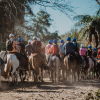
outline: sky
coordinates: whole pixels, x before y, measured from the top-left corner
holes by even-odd
[[[69,31],[73,28],[74,28],[75,21],[73,21],[73,17],[77,15],[83,15],[85,14],[94,15],[98,9],[97,5],[98,5],[95,0],[69,0],[71,1],[71,5],[74,6],[74,12],[77,14],[72,13],[71,15],[74,15],[70,17],[72,18],[70,18],[63,13],[58,10],[54,10],[51,8],[45,8],[38,5],[33,5],[31,6],[34,13],[35,15],[40,9],[44,9],[51,15],[51,19],[55,20],[54,21],[53,20],[52,25],[48,30],[51,32],[53,32],[57,30],[58,32],[59,30],[59,35],[65,34],[65,33]]]

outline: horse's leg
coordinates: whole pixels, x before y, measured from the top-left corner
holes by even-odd
[[[0,89],[1,87],[1,67],[0,69]]]
[[[18,86],[18,71],[16,71],[16,83]]]
[[[41,81],[44,82],[43,77],[43,68],[41,68]]]
[[[54,82],[53,78],[54,74],[53,76],[54,72],[52,67],[51,70],[51,76],[52,82]]]

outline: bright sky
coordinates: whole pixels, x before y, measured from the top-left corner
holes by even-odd
[[[50,27],[49,31],[52,32],[56,31],[57,29],[59,31],[59,35],[63,34],[71,30],[72,27],[73,29],[74,25],[75,21],[74,21],[64,14],[57,10],[54,10],[50,8],[46,8],[46,11],[51,15],[51,19],[55,20],[51,23],[54,24]],[[77,15],[81,15],[85,14],[94,15],[98,9],[97,4],[95,0],[69,0],[72,1],[71,5],[75,7],[75,12]],[[44,8],[37,5],[33,5],[32,8],[34,13],[36,14],[41,8],[44,9]]]

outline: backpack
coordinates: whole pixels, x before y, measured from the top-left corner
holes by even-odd
[[[77,43],[76,42],[75,51],[78,51],[77,47]]]
[[[53,54],[58,54],[59,52],[59,50],[58,45],[53,45]]]
[[[47,54],[51,54],[51,48],[49,48],[47,52]]]
[[[38,41],[34,41],[32,44],[32,52],[34,53],[38,53],[39,49],[39,46],[37,42]]]
[[[11,51],[14,49],[13,46],[13,41],[12,40],[8,40],[7,47],[6,45],[6,50]]]

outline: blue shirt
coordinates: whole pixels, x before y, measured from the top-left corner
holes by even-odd
[[[79,51],[79,48],[80,46],[77,42],[77,48],[76,45],[76,43],[73,43],[75,47],[76,47],[78,51]]]
[[[74,44],[70,42],[66,42],[64,45],[65,50],[65,54],[68,53],[74,52],[73,49],[75,48]]]

